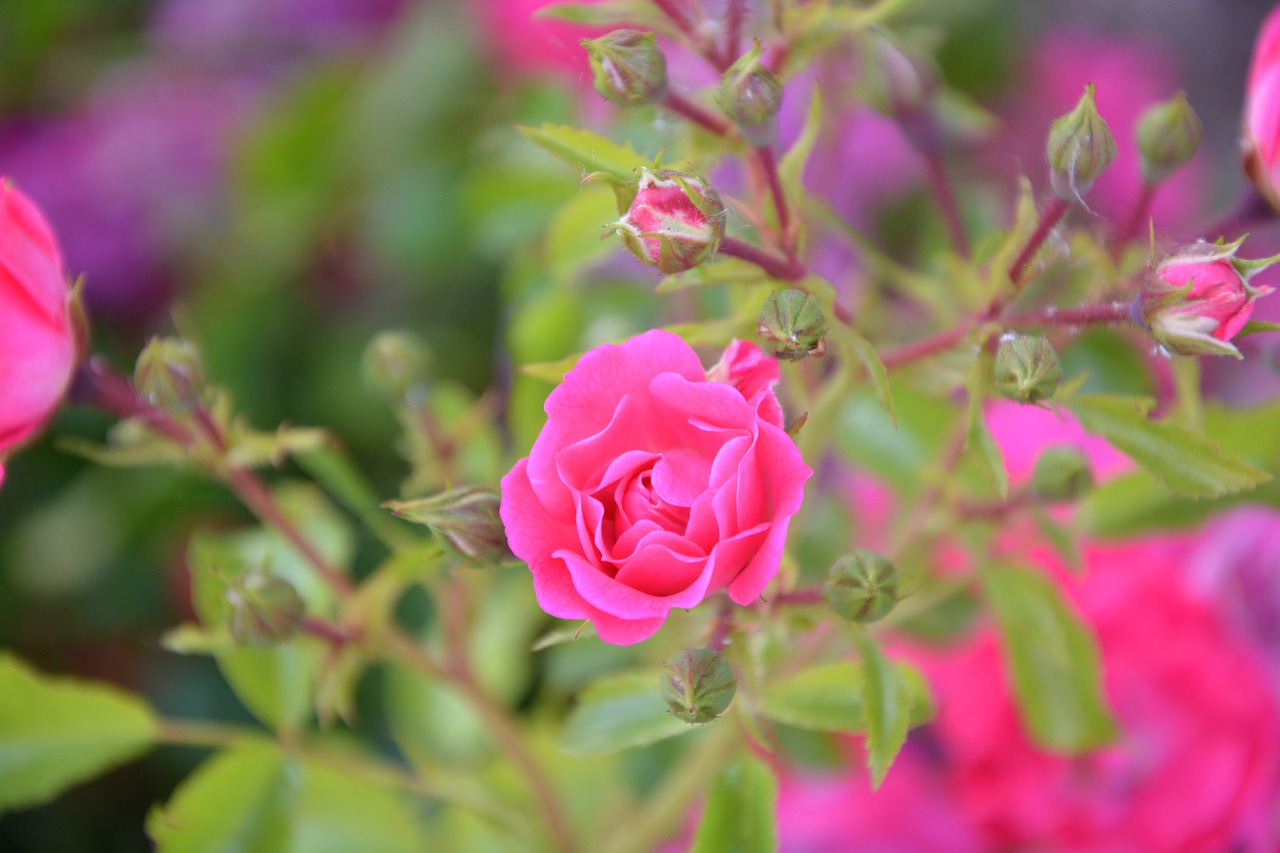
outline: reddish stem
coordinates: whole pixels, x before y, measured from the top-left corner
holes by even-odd
[[[804,606],[817,604],[823,602],[823,590],[817,586],[812,588],[803,588],[777,594],[770,603],[775,606]]]
[[[1132,322],[1131,308],[1129,303],[1121,302],[1112,302],[1080,306],[1068,309],[1058,309],[1052,306],[1008,316],[1004,320],[1004,324],[1010,327],[1045,326],[1084,326]]]
[[[731,130],[728,120],[673,91],[669,91],[662,105],[666,109],[691,121],[716,135],[725,135]]]
[[[794,253],[788,208],[778,170],[776,156],[771,144],[755,149],[777,214],[781,246],[789,259],[794,259]]]
[[[950,181],[938,146],[925,146],[922,151],[931,188],[948,233],[953,250],[962,258],[967,259],[970,254],[969,241]]]
[[[69,396],[71,400],[91,406],[112,415],[121,420],[140,419],[151,430],[179,444],[188,445],[193,439],[191,432],[185,427],[141,398],[129,382],[119,375],[99,356],[93,356],[81,365],[74,378]]]
[[[881,360],[886,369],[893,369],[925,358],[955,346],[968,334],[972,327],[972,323],[963,323],[952,328],[926,338],[888,350],[881,355]]]
[[[1157,185],[1144,181],[1142,188],[1130,214],[1122,226],[1113,236],[1110,255],[1113,262],[1118,261],[1127,245],[1138,229],[1142,220],[1146,217],[1152,202]]]
[[[1030,262],[1052,230],[1066,212],[1069,206],[1068,202],[1055,194],[1042,214],[1035,230],[1017,258],[1011,265],[1007,274],[1017,289],[1023,284],[1023,277]],[[990,317],[995,315],[1003,304],[999,304],[994,312],[989,312]]]
[[[745,13],[746,0],[727,0],[725,31],[725,50],[723,63],[726,68],[737,59],[739,52],[739,46]]]
[[[793,282],[803,278],[807,273],[805,266],[797,260],[784,258],[734,238],[726,237],[720,242],[719,253],[738,258],[758,266],[768,274],[784,281]]]
[[[686,13],[682,3],[677,0],[653,0],[654,4],[670,19],[674,22],[681,31],[687,34],[691,34],[694,28],[692,22]]]

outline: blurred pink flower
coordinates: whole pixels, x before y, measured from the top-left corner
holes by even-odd
[[[69,308],[68,285],[56,239],[37,206],[5,177],[0,177],[0,463],[6,453],[31,438],[51,415],[65,392],[76,358],[75,334]],[[0,464],[0,483],[5,471]]]
[[[941,657],[931,668],[940,707],[934,730],[944,757],[944,770],[970,823],[985,837],[988,849],[1044,849],[1098,853],[1105,851],[1275,851],[1271,822],[1280,770],[1280,711],[1267,674],[1256,657],[1229,633],[1216,612],[1183,584],[1177,568],[1186,562],[1189,541],[1185,537],[1087,548],[1085,575],[1072,577],[1047,550],[1034,549],[1027,555],[1059,576],[1101,644],[1106,692],[1124,733],[1119,741],[1106,749],[1074,758],[1050,754],[1032,745],[1020,726],[994,631],[986,630],[966,649]]]
[[[161,46],[188,54],[198,54],[227,60],[231,56],[254,54],[269,62],[355,46],[385,32],[400,16],[409,4],[406,0],[162,0],[153,16],[152,29]]]
[[[1101,482],[1132,468],[1132,462],[1102,438],[1088,435],[1066,408],[1048,409],[999,400],[986,408],[989,427],[1004,459],[1011,486],[1016,487],[1028,481],[1041,454],[1051,447],[1069,446],[1078,450],[1089,459],[1095,479]]]
[[[1244,112],[1244,155],[1246,171],[1260,192],[1276,206],[1280,206],[1280,104],[1280,6],[1268,15],[1261,28],[1256,40],[1246,88]]]
[[[1060,30],[1041,37],[1028,48],[1025,73],[1014,76],[1021,86],[1002,112],[1008,129],[1002,136],[1010,146],[994,146],[998,169],[1011,162],[1040,186],[1046,181],[1045,142],[1051,121],[1075,106],[1088,82],[1096,84],[1096,103],[1115,138],[1118,156],[1085,197],[1089,207],[1114,223],[1124,222],[1141,191],[1142,179],[1134,132],[1135,122],[1146,108],[1171,97],[1180,86],[1175,57],[1155,44],[1076,30]],[[1197,160],[1178,170],[1157,190],[1151,212],[1156,224],[1158,239],[1185,238],[1204,209],[1206,175],[1201,162]]]
[[[535,17],[537,11],[555,0],[477,0],[469,5],[475,15],[482,39],[503,75],[516,79],[525,74],[551,73],[578,78],[585,89],[590,90],[591,82],[586,50],[579,45],[581,39],[594,37],[607,32],[606,28],[586,27],[565,22]]]

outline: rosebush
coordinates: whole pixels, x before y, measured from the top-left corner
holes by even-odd
[[[0,460],[10,450],[31,438],[51,415],[65,392],[77,355],[69,308],[68,288],[57,243],[41,212],[27,196],[5,179],[0,179]],[[0,464],[0,483],[5,474]]]
[[[782,412],[770,387],[778,377],[778,366],[741,341],[730,348],[728,363],[713,370],[731,381],[709,380],[695,352],[674,334],[654,329],[617,346],[608,345],[586,352],[546,401],[547,422],[529,453],[502,481],[502,515],[512,552],[529,563],[539,604],[549,613],[564,619],[590,619],[603,641],[619,644],[639,643],[657,631],[673,608],[691,608],[721,588],[739,605],[757,598],[778,569],[790,517],[800,508],[804,483],[812,473],[783,429]]]

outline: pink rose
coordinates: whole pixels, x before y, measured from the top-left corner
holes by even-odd
[[[1190,550],[1185,537],[1161,540],[1087,549],[1087,572],[1072,577],[1046,549],[1031,552],[1035,561],[1059,574],[1100,643],[1106,692],[1123,732],[1115,744],[1087,755],[1068,757],[1042,751],[1024,735],[1010,692],[995,632],[987,631],[964,650],[931,667],[940,709],[934,730],[949,780],[970,823],[985,837],[987,849],[1076,851],[1094,853],[1133,851],[1276,851],[1270,820],[1280,777],[1280,710],[1267,673],[1258,658],[1226,629],[1218,613],[1182,584],[1178,569]]]
[[[600,346],[584,354],[546,401],[547,422],[529,453],[502,481],[501,515],[512,551],[529,564],[539,605],[554,617],[591,620],[604,642],[634,644],[656,633],[672,608],[691,608],[724,587],[735,603],[748,604],[760,594],[778,569],[790,517],[800,508],[805,480],[812,474],[782,426],[781,411],[770,387],[779,377],[776,363],[762,364],[753,346],[739,343],[730,349],[738,363],[718,366],[716,375],[730,381],[709,380],[695,352],[676,335],[655,329],[617,345]]]
[[[60,254],[51,231],[37,207],[6,179],[0,179],[0,457],[35,434],[56,408],[68,384],[77,353],[68,308],[68,291]],[[0,483],[3,479],[3,469],[0,465]]]
[[[513,80],[518,80],[531,74],[556,72],[564,76],[577,78],[589,88],[590,75],[586,50],[579,45],[582,39],[603,34],[606,30],[538,16],[538,12],[555,0],[479,0],[466,4],[477,17],[481,36],[503,72]]]
[[[1244,118],[1244,157],[1246,170],[1260,192],[1275,205],[1280,206],[1280,194],[1277,190],[1277,182],[1280,177],[1280,7],[1276,7],[1265,20],[1255,44],[1245,95]]]

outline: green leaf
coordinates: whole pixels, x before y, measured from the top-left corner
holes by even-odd
[[[523,126],[517,128],[524,136],[554,156],[581,167],[585,173],[604,172],[620,182],[633,181],[638,177],[636,172],[639,167],[648,165],[650,161],[639,154],[629,145],[620,145],[605,137],[587,130],[573,127],[545,123],[538,128]]]
[[[595,27],[619,25],[630,25],[669,33],[671,28],[670,19],[658,12],[654,4],[645,0],[598,0],[598,2],[570,2],[552,3],[537,10],[532,17],[554,19]]]
[[[561,382],[565,374],[571,370],[583,353],[575,353],[555,361],[534,363],[520,366],[519,370],[523,373],[532,377],[557,384]]]
[[[773,853],[778,845],[775,819],[777,792],[777,782],[768,766],[749,754],[745,754],[724,769],[711,787],[690,853]]]
[[[1188,497],[1214,497],[1250,489],[1271,479],[1270,475],[1227,453],[1208,437],[1173,423],[1149,420],[1147,414],[1155,403],[1151,399],[1096,395],[1074,397],[1066,403],[1088,432],[1102,436],[1165,484],[1174,493]]]
[[[794,144],[781,158],[778,165],[779,179],[789,206],[794,210],[798,208],[798,202],[804,197],[803,176],[806,164],[815,144],[821,126],[822,102],[819,90],[815,88],[807,115],[805,126]]]
[[[139,698],[107,685],[42,675],[8,652],[0,652],[0,812],[49,801],[70,787],[94,777],[141,754],[156,741],[156,722],[149,707]]]
[[[770,685],[760,697],[758,708],[760,714],[780,723],[810,730],[828,732],[860,732],[865,730],[865,676],[863,664],[849,660],[822,664]],[[915,725],[926,721],[932,716],[933,710],[926,682],[917,670],[905,664],[897,663],[898,680],[910,690],[910,724]]]
[[[865,633],[859,632],[857,640],[863,661],[865,696],[863,705],[867,737],[868,765],[873,790],[879,787],[906,739],[913,700],[911,688],[892,664]]]
[[[991,356],[985,354],[974,363],[968,382],[968,418],[965,448],[976,462],[984,477],[995,487],[1000,498],[1007,501],[1009,488],[1008,477],[1003,456],[986,422],[983,407],[988,381],[993,369]]]
[[[1260,320],[1250,320],[1235,337],[1238,339],[1255,333],[1273,331],[1280,331],[1280,323]]]
[[[617,219],[613,194],[604,186],[597,184],[586,184],[557,210],[548,227],[544,245],[545,261],[554,280],[568,282],[574,280],[581,271],[618,247],[618,240],[605,239],[604,226]]]
[[[765,273],[757,266],[736,258],[724,256],[716,259],[714,263],[701,264],[689,270],[664,277],[655,289],[655,293],[666,293],[687,288],[725,284],[744,284],[751,285],[775,283],[776,279]]]
[[[835,334],[842,342],[852,350],[866,370],[876,395],[877,400],[897,425],[897,419],[890,381],[887,371],[875,349],[868,340],[850,328],[841,330]]]
[[[380,508],[381,500],[348,456],[332,445],[326,445],[312,450],[296,454],[293,460],[349,510],[355,514],[389,549],[396,550],[412,547],[419,539],[407,527]]]
[[[621,675],[599,680],[584,690],[566,722],[561,738],[561,748],[570,755],[581,756],[613,753],[627,748],[649,744],[685,733],[694,727],[677,719],[670,714],[659,692],[660,672],[654,671]]]
[[[166,805],[153,810],[147,821],[147,832],[156,843],[158,853],[347,853],[356,849],[364,853],[407,853],[427,849],[426,839],[411,810],[395,792],[363,782],[341,769],[328,767],[317,761],[285,758],[271,745],[249,745],[220,753],[200,766],[178,789]]]
[[[1065,753],[1077,753],[1103,746],[1116,735],[1116,728],[1103,694],[1100,656],[1095,639],[1061,595],[1054,583],[1040,572],[1020,567],[996,565],[983,569],[984,586],[1000,627],[1006,659],[1022,720],[1035,742],[1049,750]]]

